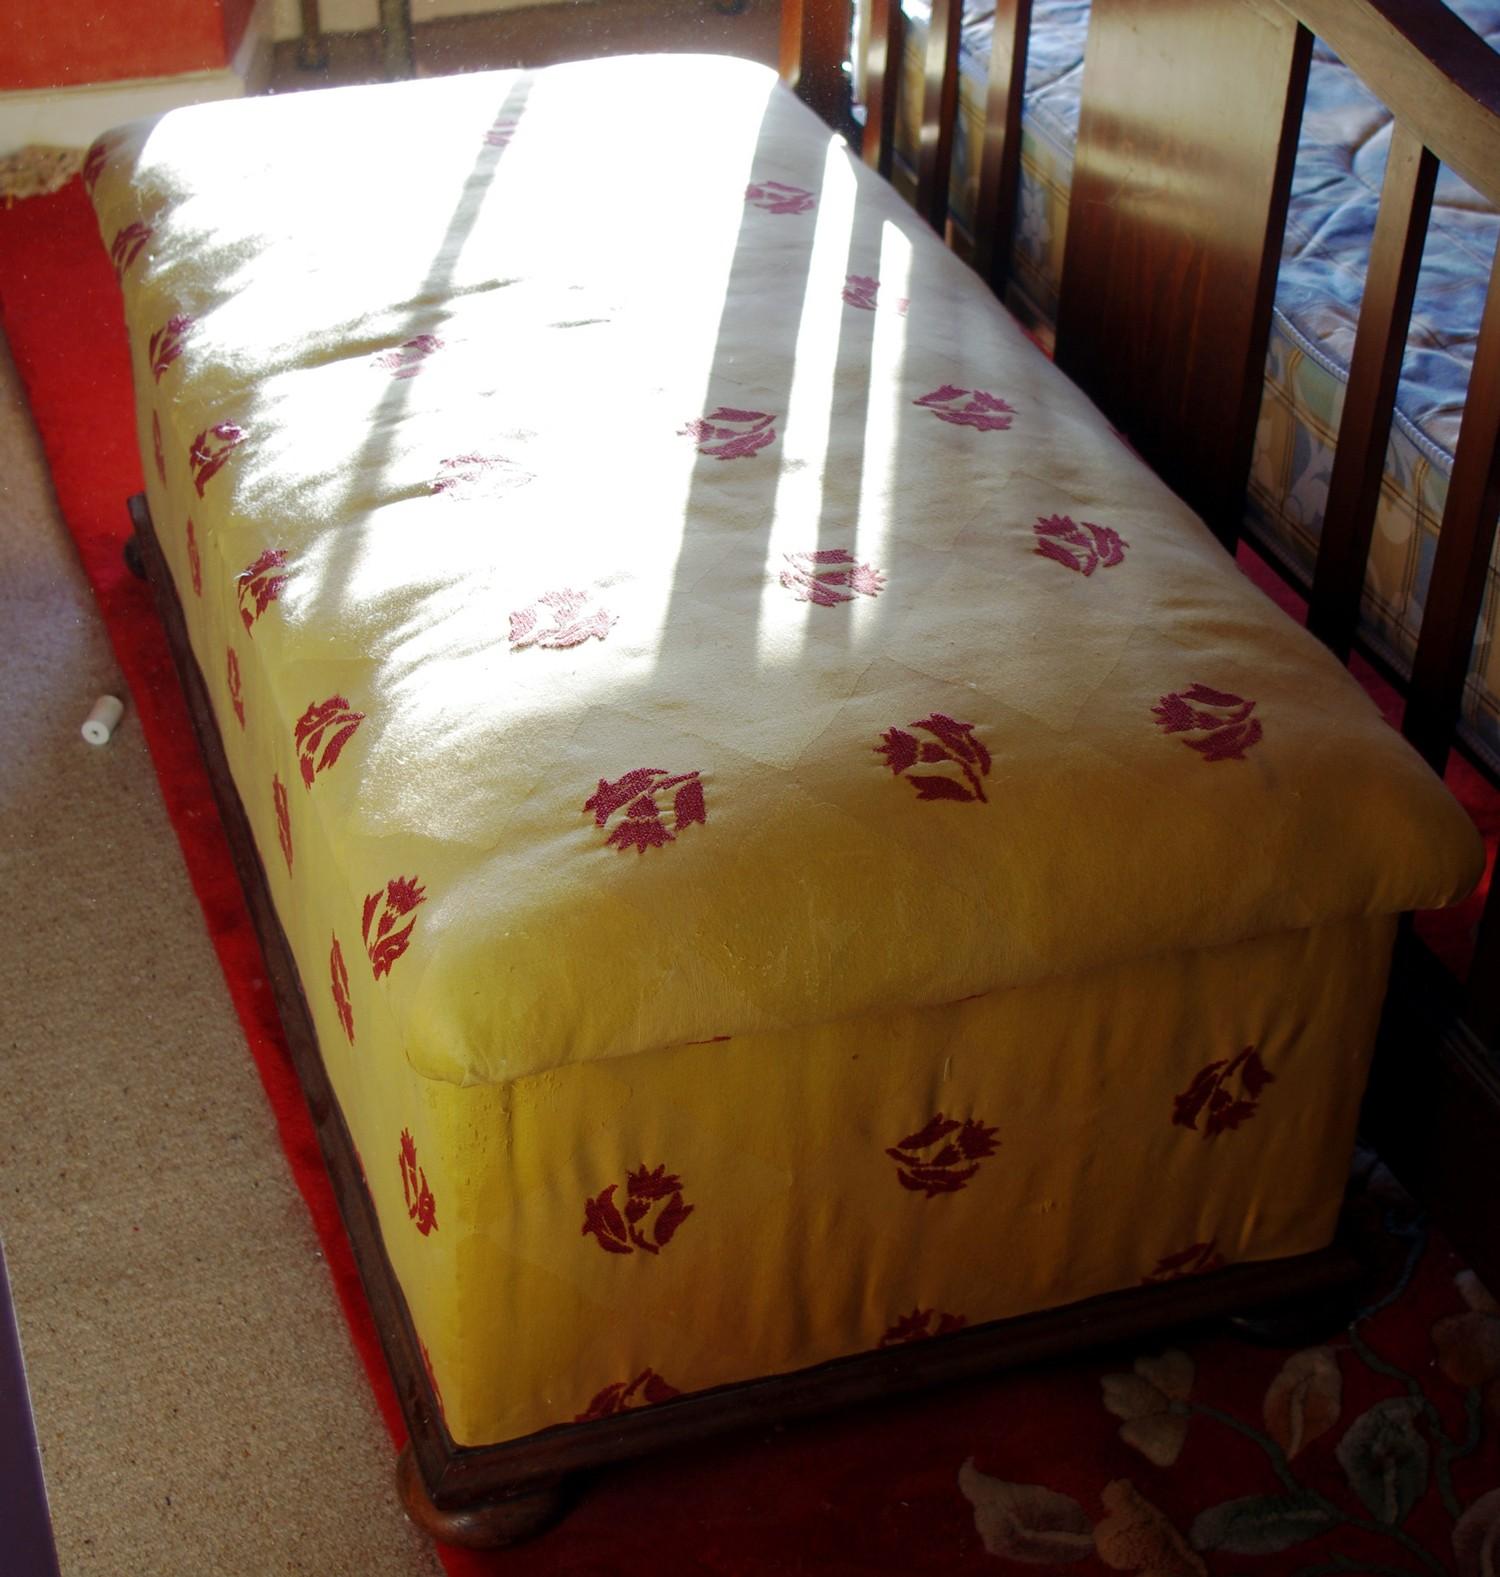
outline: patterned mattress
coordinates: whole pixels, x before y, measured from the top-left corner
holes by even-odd
[[[1310,574],[1322,525],[1335,439],[1391,128],[1391,117],[1324,45],[1316,44],[1296,166],[1250,483],[1249,514],[1297,568]],[[1364,631],[1401,667],[1414,653],[1500,219],[1493,207],[1446,169],[1440,176],[1414,312],[1362,605]],[[1023,318],[1047,332],[1056,317],[1089,12],[1088,0],[1036,0],[1023,120],[1022,169],[1010,302]],[[976,200],[993,8],[983,0],[965,7],[960,64],[960,130],[955,142],[952,200],[958,220],[965,224]],[[1493,566],[1463,705],[1468,736],[1494,766],[1500,765],[1500,578]],[[916,146],[928,6],[925,0],[905,0],[908,27],[898,125],[898,148],[908,156]],[[1449,0],[1452,9],[1493,46],[1500,45],[1500,4],[1495,0]]]
[[[108,135],[87,170],[124,291],[150,506],[344,1115],[451,1434],[461,1443],[493,1442],[1139,1283],[1321,1246],[1336,1212],[1396,914],[1461,896],[1482,862],[1469,821],[1330,655],[1278,613],[914,214],[760,66],[669,55],[202,106]]]

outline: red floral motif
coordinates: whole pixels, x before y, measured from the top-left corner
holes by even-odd
[[[207,482],[223,467],[233,450],[245,441],[248,434],[233,422],[223,422],[199,433],[190,447],[189,460],[198,496],[202,498]]]
[[[876,277],[848,274],[842,293],[842,298],[847,305],[871,311],[876,310],[879,281]],[[895,309],[899,315],[906,316],[910,303],[910,297],[896,298]]]
[[[415,923],[414,910],[425,901],[425,891],[415,878],[396,877],[364,900],[362,922],[362,933],[376,980],[389,972],[393,964],[407,949]],[[413,916],[402,928],[399,923],[409,915]]]
[[[286,789],[278,774],[273,774],[273,797],[280,845],[289,875],[293,869],[293,849],[288,797]]]
[[[253,633],[253,626],[269,605],[278,599],[289,577],[281,571],[287,563],[288,555],[284,549],[267,548],[237,576],[237,595],[241,619],[247,633]]]
[[[165,325],[151,334],[148,344],[148,354],[155,382],[159,382],[164,373],[180,357],[186,337],[195,321],[191,316],[175,315],[168,319]]]
[[[111,244],[110,254],[118,279],[122,281],[124,274],[140,255],[154,231],[154,227],[142,221],[135,221],[118,231]]]
[[[240,667],[236,651],[230,646],[227,650],[226,663],[227,681],[234,712],[241,727],[245,727],[245,712],[242,693],[242,683]]]
[[[885,1153],[898,1164],[898,1178],[903,1188],[932,1197],[961,1190],[976,1174],[983,1159],[994,1154],[998,1146],[995,1129],[973,1118],[961,1123],[938,1112],[923,1128],[901,1140]]]
[[[798,214],[811,211],[815,205],[813,193],[809,190],[772,180],[765,180],[748,185],[745,196],[746,201],[768,212],[778,214]]]
[[[195,527],[192,518],[188,517],[186,525],[186,540],[192,585],[195,595],[202,595],[202,570],[201,559],[196,537]]]
[[[696,1207],[683,1204],[682,1181],[661,1166],[649,1171],[643,1163],[640,1168],[627,1174],[625,1207],[623,1213],[613,1200],[618,1184],[611,1183],[595,1197],[586,1200],[581,1235],[595,1235],[601,1248],[614,1254],[631,1254],[637,1249],[656,1256]]]
[[[373,365],[391,372],[395,379],[407,379],[417,375],[428,358],[443,347],[443,341],[432,335],[424,334],[413,337],[394,350],[376,356],[373,360]]]
[[[817,551],[783,555],[788,567],[780,572],[780,585],[792,591],[797,600],[824,606],[832,606],[851,601],[856,594],[874,598],[884,586],[885,576],[870,566],[857,563],[851,554],[841,549],[826,549]]]
[[[348,1040],[352,1046],[355,1038],[353,1012],[349,989],[349,979],[338,938],[333,934],[330,958],[331,986],[332,994],[339,1019]]]
[[[1222,1059],[1209,1063],[1195,1077],[1188,1089],[1174,1098],[1172,1123],[1197,1131],[1200,1113],[1204,1116],[1202,1135],[1205,1140],[1235,1129],[1255,1115],[1262,1090],[1275,1078],[1264,1066],[1255,1048],[1246,1046],[1232,1059]]]
[[[435,1213],[435,1198],[422,1169],[417,1164],[416,1147],[409,1130],[403,1129],[400,1142],[400,1163],[404,1194],[409,1217],[415,1222],[420,1233],[425,1236],[438,1229]]]
[[[643,768],[628,772],[613,784],[601,778],[595,793],[585,802],[582,810],[594,813],[596,826],[602,828],[617,811],[625,809],[625,818],[615,826],[605,844],[622,851],[634,846],[639,852],[674,841],[674,835],[693,823],[706,824],[706,805],[699,771],[671,777],[661,769]],[[656,797],[674,788],[672,832],[667,829]]]
[[[106,139],[102,138],[93,143],[87,153],[81,172],[83,182],[87,190],[92,194],[102,173],[108,158],[113,150]]]
[[[913,403],[931,410],[936,417],[950,423],[972,427],[982,431],[997,431],[1010,429],[1015,411],[1006,401],[981,390],[969,390],[951,385],[945,385],[917,399]]]
[[[616,618],[599,604],[592,604],[587,594],[568,589],[560,589],[545,594],[527,606],[511,612],[509,616],[509,642],[512,650],[520,650],[532,645],[553,649],[569,648],[581,644],[591,638],[605,640]],[[543,624],[544,611],[551,616],[551,624]]]
[[[936,1310],[916,1308],[910,1315],[899,1318],[883,1335],[878,1345],[882,1348],[909,1343],[952,1333],[964,1328],[968,1322],[964,1316],[940,1313]]]
[[[335,695],[322,702],[311,704],[295,725],[294,740],[298,751],[300,773],[306,786],[310,791],[316,773],[323,771],[335,764],[345,745],[366,715],[353,710],[345,697]]]
[[[1160,1284],[1212,1272],[1223,1267],[1226,1262],[1217,1249],[1216,1239],[1205,1242],[1195,1242],[1179,1252],[1162,1257],[1152,1271],[1142,1278],[1141,1285]]]
[[[648,1367],[632,1381],[612,1384],[597,1393],[584,1411],[575,1416],[574,1422],[585,1422],[613,1416],[637,1406],[659,1404],[681,1395],[679,1389],[671,1385],[653,1370]]]
[[[1182,740],[1184,744],[1201,753],[1206,761],[1242,760],[1246,750],[1261,740],[1263,734],[1260,720],[1251,717],[1257,702],[1195,683],[1186,691],[1163,696],[1152,710],[1159,727],[1167,734],[1195,731],[1203,733],[1201,738]]]
[[[719,406],[705,418],[692,420],[678,431],[679,435],[692,436],[700,454],[722,460],[749,457],[774,441],[776,434],[771,424],[775,419],[774,414]]]
[[[921,800],[987,801],[980,779],[990,773],[991,755],[973,732],[976,725],[955,720],[943,714],[935,713],[910,725],[934,735],[934,741],[921,741],[904,730],[893,727],[885,732],[875,753],[884,755],[892,774],[905,774],[912,765],[950,762],[958,766],[969,787],[951,777],[934,774],[910,773],[907,778]]]
[[[162,431],[158,413],[153,410],[152,425],[152,434],[154,462],[160,480],[164,486],[166,482],[166,472]]]
[[[457,500],[495,499],[528,483],[535,478],[503,456],[495,454],[466,454],[445,459],[441,462],[438,475],[431,483],[432,493],[444,493]]]
[[[1070,516],[1054,515],[1039,518],[1033,528],[1038,540],[1036,554],[1053,560],[1088,577],[1099,567],[1115,567],[1123,561],[1124,549],[1130,545],[1114,529],[1087,522],[1075,523]]]
[[[519,125],[519,121],[513,118],[499,117],[484,135],[484,143],[489,146],[504,148],[509,145]]]

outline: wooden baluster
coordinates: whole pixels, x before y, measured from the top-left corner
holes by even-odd
[[[870,0],[870,34],[862,71],[866,117],[862,142],[862,154],[865,162],[889,180],[894,146],[895,120],[902,66],[903,32],[903,14],[899,0]]]
[[[1465,1020],[1472,1031],[1490,1047],[1500,1045],[1500,872],[1492,875],[1490,889],[1481,921],[1468,978]]]
[[[1404,718],[1405,735],[1439,773],[1444,770],[1457,723],[1500,512],[1500,268],[1493,266],[1436,552],[1424,606]]]
[[[1312,38],[1279,6],[1220,0],[1164,5],[1158,0],[1093,0],[1057,327],[1057,360],[1134,444],[1151,467],[1192,505],[1231,551],[1237,539],[1261,398],[1273,300]]]
[[[384,71],[387,78],[393,80],[407,79],[413,75],[411,0],[379,0],[379,28],[382,39],[382,54]]]
[[[326,68],[329,62],[327,42],[321,28],[319,0],[300,0],[301,28],[297,53],[297,66],[304,70],[318,70]]]
[[[1308,627],[1344,661],[1348,657],[1358,618],[1361,593],[1379,498],[1394,405],[1439,161],[1402,122],[1393,131],[1338,435],[1327,506],[1309,605]]]
[[[953,143],[958,112],[958,64],[962,0],[933,0],[925,56],[923,110],[917,161],[916,208],[941,235],[946,229]]]
[[[997,294],[1003,294],[1008,275],[1021,163],[1021,124],[1032,7],[1032,0],[996,0],[990,59],[985,126],[975,221],[975,266]]]
[[[779,72],[784,81],[834,129],[846,133],[852,128],[851,87],[844,64],[849,48],[851,17],[850,0],[782,0],[779,48]]]

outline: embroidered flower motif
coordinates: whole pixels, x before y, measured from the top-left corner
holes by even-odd
[[[595,1197],[586,1200],[581,1235],[595,1235],[601,1248],[615,1254],[631,1254],[638,1249],[656,1256],[696,1207],[683,1204],[682,1183],[679,1177],[667,1173],[664,1165],[649,1171],[644,1164],[627,1175],[624,1215],[613,1200],[618,1186],[612,1182]]]
[[[201,596],[202,590],[202,570],[201,559],[196,537],[195,527],[192,518],[188,517],[186,525],[186,539],[192,587],[196,595]]]
[[[152,435],[154,462],[157,473],[162,484],[166,485],[166,472],[162,431],[158,413],[153,410],[152,423]]]
[[[950,762],[958,766],[969,787],[951,777],[934,774],[910,774],[907,778],[921,800],[987,801],[980,779],[990,773],[991,757],[983,743],[972,733],[976,725],[955,720],[943,714],[935,713],[910,725],[934,735],[934,741],[921,741],[898,727],[887,730],[875,752],[884,756],[892,774],[901,775],[920,762],[926,764]]]
[[[118,231],[111,244],[110,255],[118,279],[122,282],[125,273],[140,255],[154,232],[154,227],[142,221],[135,221]]]
[[[841,549],[825,549],[816,551],[783,555],[788,567],[780,572],[780,584],[792,592],[797,600],[830,607],[853,600],[856,594],[874,598],[884,586],[885,576],[870,566],[857,563],[851,554]]]
[[[226,659],[227,683],[234,711],[241,728],[245,727],[245,711],[243,702],[241,673],[237,655],[233,647],[228,647]]]
[[[155,381],[158,382],[171,365],[180,358],[186,337],[195,321],[191,316],[175,315],[168,319],[165,325],[151,334],[148,344],[148,356]]]
[[[193,473],[196,491],[201,499],[208,481],[223,467],[233,450],[245,441],[248,434],[233,422],[223,422],[199,433],[194,439],[189,451],[189,465]]]
[[[532,645],[553,649],[569,648],[581,644],[591,638],[605,640],[616,618],[600,605],[592,604],[587,594],[566,588],[546,593],[535,601],[509,614],[509,642],[512,650],[517,651]],[[551,624],[543,624],[543,609],[551,615]]]
[[[648,1367],[631,1381],[612,1384],[597,1393],[584,1411],[575,1416],[574,1421],[580,1423],[613,1416],[641,1405],[655,1405],[669,1400],[681,1394],[678,1388],[672,1386],[653,1370]]]
[[[366,715],[353,710],[345,697],[335,695],[322,702],[310,705],[294,727],[294,740],[298,752],[300,773],[307,788],[311,789],[316,772],[323,771],[335,764],[345,745]]]
[[[1108,1513],[1094,1528],[1094,1540],[1099,1557],[1111,1570],[1139,1573],[1141,1577],[1206,1577],[1207,1569],[1201,1558],[1158,1508],[1142,1496],[1128,1480],[1120,1479],[1107,1484],[1099,1496]]]
[[[746,201],[768,212],[776,214],[799,214],[811,211],[815,205],[815,198],[810,190],[772,180],[766,180],[748,184],[745,195]]]
[[[443,347],[443,341],[433,335],[425,334],[413,337],[394,350],[375,356],[372,365],[390,372],[395,379],[407,379],[417,375],[428,358]]]
[[[1245,751],[1263,738],[1260,720],[1251,717],[1257,702],[1195,683],[1186,691],[1163,696],[1151,710],[1164,734],[1199,732],[1203,737],[1181,741],[1202,755],[1206,761],[1243,760]]]
[[[425,901],[425,891],[415,878],[398,877],[365,898],[362,919],[362,932],[375,980],[388,973],[393,964],[407,949],[415,923],[414,910]],[[408,915],[412,916],[402,928],[396,929]]]
[[[498,117],[484,135],[484,143],[489,146],[503,148],[509,145],[519,125],[519,121],[513,118]]]
[[[349,988],[349,979],[338,938],[333,934],[330,958],[331,991],[340,1022],[350,1044],[354,1044],[354,1020]]]
[[[113,148],[108,139],[100,138],[91,145],[87,153],[81,172],[84,186],[92,196]]]
[[[693,437],[700,454],[722,460],[749,457],[773,442],[776,436],[772,423],[775,418],[774,414],[719,406],[705,418],[691,420],[677,434]]]
[[[1141,1285],[1159,1284],[1208,1273],[1222,1268],[1226,1261],[1217,1250],[1216,1239],[1205,1242],[1195,1242],[1179,1252],[1162,1257],[1151,1272],[1142,1278]]]
[[[404,1194],[409,1217],[424,1237],[438,1229],[435,1213],[435,1198],[425,1176],[425,1171],[418,1166],[415,1143],[408,1129],[403,1129],[400,1142],[400,1163]]]
[[[279,573],[287,564],[288,554],[284,549],[267,548],[237,577],[237,595],[241,620],[247,633],[253,633],[253,626],[270,604],[278,599],[289,577],[284,573]]]
[[[1053,560],[1088,577],[1099,567],[1113,567],[1123,562],[1124,549],[1130,545],[1113,529],[1089,522],[1075,523],[1068,515],[1039,517],[1033,529],[1038,539],[1036,554]]]
[[[915,1308],[910,1315],[900,1317],[882,1336],[878,1345],[882,1348],[909,1343],[952,1333],[965,1327],[967,1322],[964,1316],[941,1313],[933,1309]]]
[[[1235,1129],[1255,1115],[1262,1091],[1275,1077],[1265,1067],[1255,1049],[1247,1045],[1233,1059],[1222,1059],[1209,1063],[1194,1078],[1188,1089],[1174,1098],[1172,1124],[1198,1131],[1199,1114],[1204,1116],[1202,1135],[1205,1140]]]
[[[689,824],[707,824],[703,787],[698,770],[671,777],[661,769],[643,768],[628,772],[613,784],[601,778],[595,793],[583,805],[584,812],[593,811],[597,828],[603,828],[610,817],[623,808],[626,816],[609,835],[606,844],[622,851],[634,846],[639,852],[668,843]],[[667,829],[656,797],[674,789],[672,832]]]
[[[273,797],[280,845],[289,875],[292,874],[294,860],[288,797],[286,789],[278,774],[273,774]]]
[[[1010,429],[1015,411],[1006,401],[981,390],[972,391],[951,385],[945,385],[913,401],[917,405],[930,409],[938,419],[954,424],[972,427],[982,431],[997,431]]]
[[[847,276],[841,297],[847,305],[871,311],[876,310],[879,281],[874,277],[851,274]],[[896,298],[895,309],[898,315],[906,316],[910,303],[910,297]]]
[[[885,1151],[898,1165],[898,1179],[904,1189],[925,1194],[929,1198],[962,1190],[977,1173],[981,1160],[994,1154],[998,1147],[997,1130],[973,1118],[962,1122],[946,1118],[940,1111],[923,1127]]]
[[[441,462],[438,475],[431,483],[432,492],[445,494],[455,500],[495,499],[530,482],[534,477],[505,457],[497,454],[476,454],[453,456]]]
[[[1137,1359],[1132,1374],[1109,1374],[1102,1377],[1103,1401],[1108,1410],[1123,1421],[1119,1436],[1159,1467],[1172,1466],[1180,1454],[1188,1432],[1190,1417],[1185,1406],[1191,1394],[1195,1371],[1191,1358],[1179,1350],[1170,1350],[1158,1357]]]

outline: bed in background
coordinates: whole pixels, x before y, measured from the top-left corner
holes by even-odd
[[[402,1480],[410,1508],[443,1536],[491,1543],[535,1529],[564,1505],[567,1474],[652,1448],[1326,1284],[1340,1187],[1399,911],[1455,900],[1479,869],[1474,831],[1338,665],[1238,577],[1214,540],[911,212],[763,72],[738,62],[616,61],[193,111],[106,138],[89,161],[97,209],[125,288],[149,495],[137,522],[414,1439]],[[1177,419],[1233,416],[1232,451],[1259,381],[1254,299],[1210,336],[1179,309],[1215,259],[1137,271],[1155,300],[1125,331],[1073,337],[1065,277],[1058,346],[1116,422],[1106,369],[1181,380],[1128,431],[1157,452]],[[1282,145],[1263,80],[1306,48],[1280,14],[1223,0],[1215,15],[1268,50],[1239,105]],[[1195,500],[1222,532],[1230,493],[1213,431],[1166,455],[1205,468]],[[1443,694],[1407,715],[1418,745],[1452,722]],[[787,12],[792,55],[839,17]],[[1196,381],[1160,364],[1169,307]],[[1119,269],[1083,297],[1095,313],[1111,308]],[[1253,218],[1253,181],[1235,183],[1236,213]],[[1269,210],[1285,160],[1258,183]],[[787,76],[816,87],[806,53]]]
[[[1313,47],[1267,354],[1265,384],[1248,487],[1248,527],[1258,543],[1308,583],[1317,557],[1337,430],[1394,117],[1321,40]],[[1392,667],[1410,672],[1500,225],[1496,205],[1446,168],[1438,180],[1361,602],[1360,633]],[[1019,316],[1050,338],[1058,309],[1090,8],[1088,0],[1035,0],[1026,69],[1017,210],[1005,298]],[[957,122],[953,141],[949,215],[962,236],[971,230],[979,192],[994,4],[972,0],[962,10],[957,74]],[[1462,711],[1466,739],[1494,771],[1500,765],[1500,580],[1493,568]],[[905,0],[899,101],[893,130],[901,178],[911,180],[921,130],[930,15],[928,0]],[[1451,9],[1492,46],[1500,45],[1500,5],[1494,0],[1451,0]],[[855,20],[868,31],[868,2]]]

